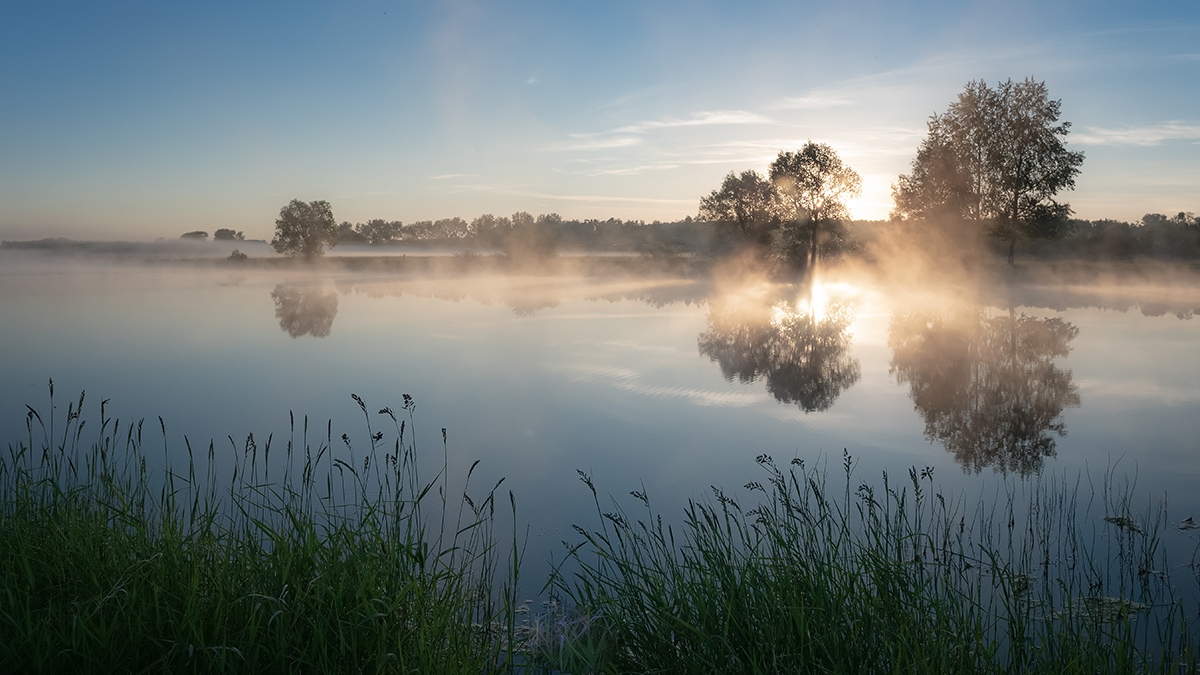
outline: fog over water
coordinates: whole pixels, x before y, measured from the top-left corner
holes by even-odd
[[[641,488],[668,514],[717,485],[732,490],[761,477],[756,455],[839,462],[844,447],[858,463],[856,478],[874,481],[883,470],[900,476],[911,466],[935,468],[936,482],[948,491],[987,495],[1042,475],[1097,480],[1113,467],[1135,477],[1143,503],[1167,494],[1172,521],[1200,514],[1200,366],[1197,286],[1110,287],[1026,284],[976,293],[952,284],[928,287],[881,284],[834,273],[812,286],[760,282],[735,284],[660,275],[651,278],[526,275],[404,275],[331,267],[310,271],[246,267],[186,268],[42,260],[5,252],[0,269],[0,343],[3,349],[0,432],[6,444],[26,438],[26,404],[47,415],[49,377],[54,379],[58,416],[86,389],[84,438],[97,431],[102,398],[110,417],[166,424],[166,457],[185,457],[185,437],[197,448],[215,442],[217,460],[241,447],[246,436],[287,438],[289,413],[309,418],[310,438],[330,431],[336,456],[344,432],[357,450],[370,446],[355,393],[372,412],[413,395],[418,444],[431,468],[441,468],[441,428],[447,429],[450,476],[460,478],[477,458],[479,486],[504,478],[530,531],[529,558],[540,559],[570,536],[570,524],[589,522],[589,501],[575,470],[590,472],[601,492],[620,496]]]

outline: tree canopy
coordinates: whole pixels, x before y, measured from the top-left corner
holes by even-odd
[[[325,246],[335,246],[338,241],[338,229],[330,204],[326,201],[304,202],[294,198],[290,203],[283,207],[277,220],[275,234],[271,244],[276,252],[311,259],[323,255]]]
[[[699,208],[699,219],[719,224],[723,237],[735,239],[736,244],[751,244],[767,248],[771,242],[771,235],[774,224],[775,186],[757,172],[750,169],[739,174],[731,172],[724,179],[721,187],[702,199]]]
[[[815,265],[822,240],[827,241],[843,237],[842,223],[850,218],[845,200],[861,193],[861,177],[841,160],[829,145],[807,142],[798,152],[781,152],[770,166],[769,176],[776,189],[776,212],[781,221],[784,256],[796,263],[804,262],[808,267]]]
[[[932,116],[928,124],[928,135],[918,150],[910,175],[902,175],[893,187],[894,218],[926,220],[947,219],[975,223],[996,238],[1009,243],[1009,262],[1013,259],[1016,242],[1023,238],[1055,238],[1066,233],[1071,207],[1052,199],[1061,190],[1073,189],[1084,154],[1066,149],[1065,142],[1071,123],[1059,121],[1062,100],[1050,100],[1045,83],[1027,79],[1018,83],[1009,80],[992,89],[983,81],[970,82],[944,114]]]
[[[845,223],[850,218],[845,200],[861,193],[861,177],[843,162],[829,145],[809,142],[796,152],[781,151],[769,167],[769,177],[765,178],[756,171],[731,172],[724,178],[721,187],[700,200],[698,219],[716,224],[718,246],[728,249],[751,245],[763,250],[773,250],[778,257],[797,267],[812,267],[820,256],[839,253],[846,234]]]

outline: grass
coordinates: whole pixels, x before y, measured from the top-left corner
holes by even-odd
[[[762,454],[766,483],[747,483],[747,509],[732,495],[714,487],[714,501],[690,502],[682,528],[665,525],[644,492],[633,492],[643,514],[635,519],[617,506],[604,512],[589,476],[580,474],[595,503],[599,528],[578,531],[583,540],[569,558],[576,571],[556,578],[558,592],[592,616],[589,663],[578,671],[643,673],[1102,673],[1197,672],[1196,595],[1186,601],[1174,593],[1161,538],[1166,513],[1135,521],[1125,491],[1115,489],[1115,475],[1106,475],[1101,502],[1117,510],[1099,523],[1108,530],[1103,537],[1080,522],[1086,510],[1078,485],[1033,483],[1024,494],[1011,490],[997,505],[954,503],[933,492],[932,469],[911,469],[907,481],[895,485],[885,473],[881,491],[864,482],[854,488],[851,458],[844,455],[845,485],[828,485],[825,472],[795,460],[783,470]]]
[[[477,499],[447,500],[445,432],[440,473],[425,483],[418,477],[413,401],[372,414],[357,396],[370,442],[364,449],[326,429],[311,439],[307,420],[292,424],[288,440],[210,446],[199,462],[188,445],[186,469],[151,470],[140,423],[123,426],[100,411],[100,429],[85,438],[82,395],[61,421],[28,409],[28,437],[0,460],[0,672],[94,672],[697,673],[1197,672],[1196,594],[1179,594],[1169,572],[1164,508],[1137,513],[1114,471],[1105,475],[1098,496],[1067,482],[1037,481],[1014,485],[993,504],[950,500],[935,492],[931,469],[911,469],[905,480],[855,484],[850,456],[843,457],[844,485],[827,483],[828,470],[795,460],[781,469],[770,456],[759,456],[765,480],[689,504],[682,524],[665,522],[645,492],[633,492],[640,515],[602,508],[592,479],[582,473],[597,519],[546,584],[553,597],[538,607],[516,601],[522,552],[515,525],[511,540],[494,529],[498,485]]]
[[[209,445],[205,473],[199,476],[190,445],[187,470],[151,477],[140,423],[124,427],[102,415],[97,441],[83,441],[82,398],[68,407],[65,427],[29,408],[29,441],[12,447],[0,463],[0,594],[0,672],[362,672],[481,673],[503,669],[515,578],[495,578],[503,568],[492,529],[495,489],[476,504],[465,496],[457,526],[430,529],[428,510],[446,514],[444,471],[427,484],[418,480],[409,396],[399,415],[387,408],[379,412],[391,424],[395,440],[385,444],[360,398],[372,445],[357,459],[347,437],[336,453],[330,430],[311,447],[306,419],[281,449],[249,440],[225,457]],[[229,482],[219,479],[214,468],[225,461],[233,466]],[[269,475],[272,452],[285,454],[282,470]]]

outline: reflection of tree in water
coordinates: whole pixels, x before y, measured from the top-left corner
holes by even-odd
[[[280,284],[270,293],[275,305],[275,315],[279,320],[281,329],[294,338],[306,335],[322,338],[329,335],[338,307],[337,293],[324,294],[319,289],[291,284]]]
[[[1067,435],[1061,416],[1064,406],[1079,406],[1078,387],[1072,383],[1072,373],[1058,368],[1053,359],[1066,356],[1079,329],[1059,318],[1040,319],[1012,314],[988,318],[978,310],[958,313],[917,313],[894,316],[889,329],[889,345],[893,351],[891,370],[900,383],[910,383],[910,395],[925,421],[927,439],[941,441],[965,470],[978,472],[989,464],[997,471],[1027,474],[1040,470],[1045,458],[1055,455],[1056,441],[1052,434]]]
[[[848,307],[831,304],[817,320],[811,313],[799,313],[787,302],[771,306],[763,305],[750,310],[725,308],[714,304],[707,315],[708,329],[698,337],[699,353],[718,363],[725,378],[731,381],[735,376],[745,384],[764,377],[769,392],[782,402],[796,404],[806,412],[829,410],[841,392],[859,381],[861,372],[858,360],[850,357],[848,326],[854,317]]]

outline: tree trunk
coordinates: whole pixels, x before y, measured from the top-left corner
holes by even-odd
[[[1011,267],[1015,266],[1015,246],[1019,231],[1018,229],[1019,225],[1018,217],[1019,211],[1019,193],[1014,192],[1012,203],[1012,212],[1009,227],[1009,237],[1010,243],[1008,255],[1008,263]]]

